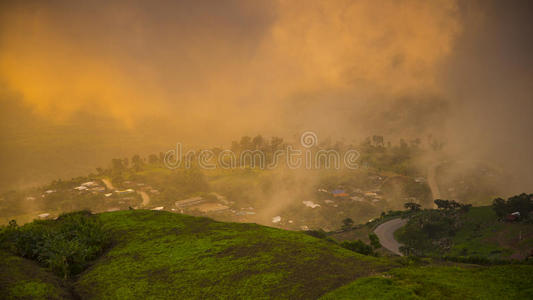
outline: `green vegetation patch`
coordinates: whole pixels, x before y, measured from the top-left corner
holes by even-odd
[[[394,269],[384,275],[379,277],[361,278],[324,296],[322,299],[445,299],[529,299],[533,292],[533,266],[521,265],[505,266],[479,267],[466,268],[462,267],[410,267]]]
[[[480,258],[488,260],[501,260],[516,259],[520,260],[526,258],[530,253],[533,240],[533,225],[527,222],[506,222],[499,220],[493,208],[489,206],[482,207],[472,207],[467,210],[425,210],[414,213],[407,225],[396,232],[395,237],[410,248],[409,254],[436,256],[443,256],[467,258]]]
[[[60,281],[53,275],[42,269],[35,263],[26,259],[12,255],[8,252],[0,251],[0,294],[2,299],[70,299],[70,295]]]
[[[95,259],[105,248],[109,242],[108,235],[102,228],[98,218],[87,211],[83,211],[60,215],[57,220],[37,220],[19,227],[12,221],[9,226],[1,228],[0,235],[0,246],[20,256],[34,260],[43,266],[48,268],[59,276],[66,278],[79,273],[88,266],[89,262]]]
[[[76,283],[76,291],[84,298],[108,299],[115,298],[202,298],[209,297],[232,298],[315,298],[356,278],[369,275],[390,268],[386,260],[360,255],[344,249],[333,243],[303,234],[253,224],[223,223],[208,219],[168,213],[138,210],[99,214],[105,229],[111,232],[116,244],[89,269],[81,275]]]

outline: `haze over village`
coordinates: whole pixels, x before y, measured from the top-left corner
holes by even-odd
[[[531,299],[533,243],[533,174],[531,120],[533,113],[533,3],[526,0],[397,0],[311,0],[89,1],[0,1],[0,298],[5,299],[414,299]]]

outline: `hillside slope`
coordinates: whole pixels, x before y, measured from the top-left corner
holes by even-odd
[[[499,220],[491,206],[483,206],[479,207],[472,207],[468,212],[447,216],[440,211],[442,217],[437,219],[439,210],[420,211],[416,219],[412,217],[406,226],[397,231],[396,235],[398,240],[403,243],[416,245],[423,255],[436,256],[446,255],[456,257],[478,257],[490,259],[511,259],[522,260],[529,256],[533,248],[533,224],[526,222],[504,222]],[[434,245],[446,240],[445,247],[432,247],[422,242],[429,242]],[[420,229],[419,223],[424,224],[426,229],[431,227],[432,231]]]
[[[394,269],[380,276],[361,278],[324,296],[320,299],[460,299],[530,299],[533,292],[533,265],[506,265],[504,266],[480,267],[435,266],[409,267]]]
[[[523,299],[532,293],[533,265],[512,265],[485,267],[444,262],[437,260],[413,260],[409,258],[374,257],[361,255],[343,248],[334,242],[316,238],[300,232],[294,232],[252,224],[218,222],[210,219],[170,213],[162,211],[128,210],[91,215],[84,211],[63,216],[56,220],[40,221],[18,228],[13,232],[39,233],[28,229],[37,228],[75,229],[76,224],[100,224],[104,234],[111,242],[103,253],[84,271],[61,279],[39,267],[35,262],[15,256],[7,252],[0,253],[0,296],[7,299],[181,299],[185,298],[204,299],[222,298],[241,299],[316,299],[323,296],[327,299],[378,299],[397,298],[408,299],[429,298],[502,299],[512,297]],[[49,231],[50,233],[71,232],[74,240],[83,240],[83,234],[99,231]],[[53,238],[44,242],[54,242]],[[4,244],[13,247],[17,244]]]
[[[533,224],[529,223],[511,223],[498,221],[497,217],[491,206],[484,206],[482,207],[473,207],[464,218],[464,224],[453,238],[453,246],[450,251],[451,255],[475,256],[490,257],[504,259],[523,259],[530,255],[533,248]]]
[[[210,219],[160,212],[138,210],[107,213],[97,215],[115,239],[115,245],[90,268],[80,275],[74,288],[82,299],[145,298],[229,298],[315,298],[359,277],[371,275],[391,267],[387,260],[360,255],[342,248],[336,244],[298,233],[251,224],[217,222]]]
[[[0,298],[5,299],[70,299],[71,295],[66,287],[61,284],[63,283],[52,274],[39,267],[35,262],[16,256],[12,255],[8,252],[0,251]]]

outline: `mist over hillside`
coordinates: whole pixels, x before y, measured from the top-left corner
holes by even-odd
[[[401,138],[425,138],[429,135],[446,141],[445,150],[458,159],[489,161],[517,176],[518,184],[509,188],[514,192],[529,189],[532,183],[530,150],[531,82],[531,5],[529,1],[436,1],[429,3],[418,1],[376,4],[371,1],[339,1],[320,3],[262,1],[252,4],[238,1],[194,3],[188,1],[177,3],[160,2],[148,8],[144,3],[96,2],[79,6],[64,0],[51,3],[6,1],[2,3],[0,38],[1,133],[2,189],[41,184],[58,177],[67,178],[92,171],[114,157],[165,151],[177,142],[199,146],[220,147],[236,136],[260,134],[281,136],[289,140],[307,130],[315,131],[323,141],[329,137],[360,142],[369,135],[382,135],[396,142]]]
[[[179,0],[92,0],[0,0],[0,299],[521,299],[530,299],[533,294],[533,125],[533,0]]]

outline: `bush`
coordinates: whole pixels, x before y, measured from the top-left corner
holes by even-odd
[[[404,256],[399,258],[398,262],[403,266],[421,265],[423,261],[421,257],[415,256]]]
[[[486,266],[495,265],[518,264],[529,264],[528,260],[523,261],[507,259],[494,259],[485,257],[477,256],[443,256],[442,258],[443,260],[456,262],[483,265],[488,265]]]
[[[9,226],[4,226],[0,227],[0,249],[9,250],[13,250],[14,246],[13,245],[16,237],[18,226],[15,220],[11,220],[8,225]]]
[[[106,247],[109,243],[109,238],[98,219],[93,216],[87,211],[82,211],[61,215],[57,220],[35,221],[20,227],[12,227],[3,228],[0,238],[4,248],[10,249],[16,254],[36,261],[58,275],[66,278],[79,273],[87,267],[89,262],[97,257]]]
[[[499,198],[494,199],[492,205],[493,209],[499,218],[504,218],[508,214],[518,211],[522,220],[526,220],[529,216],[530,211],[533,211],[533,194],[529,194],[522,193],[522,194],[511,197],[506,200]]]
[[[379,237],[375,234],[373,233],[369,233],[369,237],[370,243],[373,249],[375,250],[380,248],[383,246],[380,243]]]
[[[492,264],[491,260],[485,257],[471,256],[443,256],[442,258],[447,261],[451,261],[455,262],[466,263],[484,265],[490,265]]]
[[[327,238],[327,234],[324,230],[320,229],[318,230],[310,230],[304,231],[305,234],[321,239],[325,239]]]
[[[375,255],[375,254],[371,246],[366,244],[360,240],[355,240],[357,241],[351,241],[353,242],[346,241],[342,243],[341,244],[342,247],[355,252],[366,255]]]
[[[352,229],[353,225],[354,225],[354,221],[350,218],[347,218],[342,221],[343,225],[342,225],[341,229],[345,231]]]

